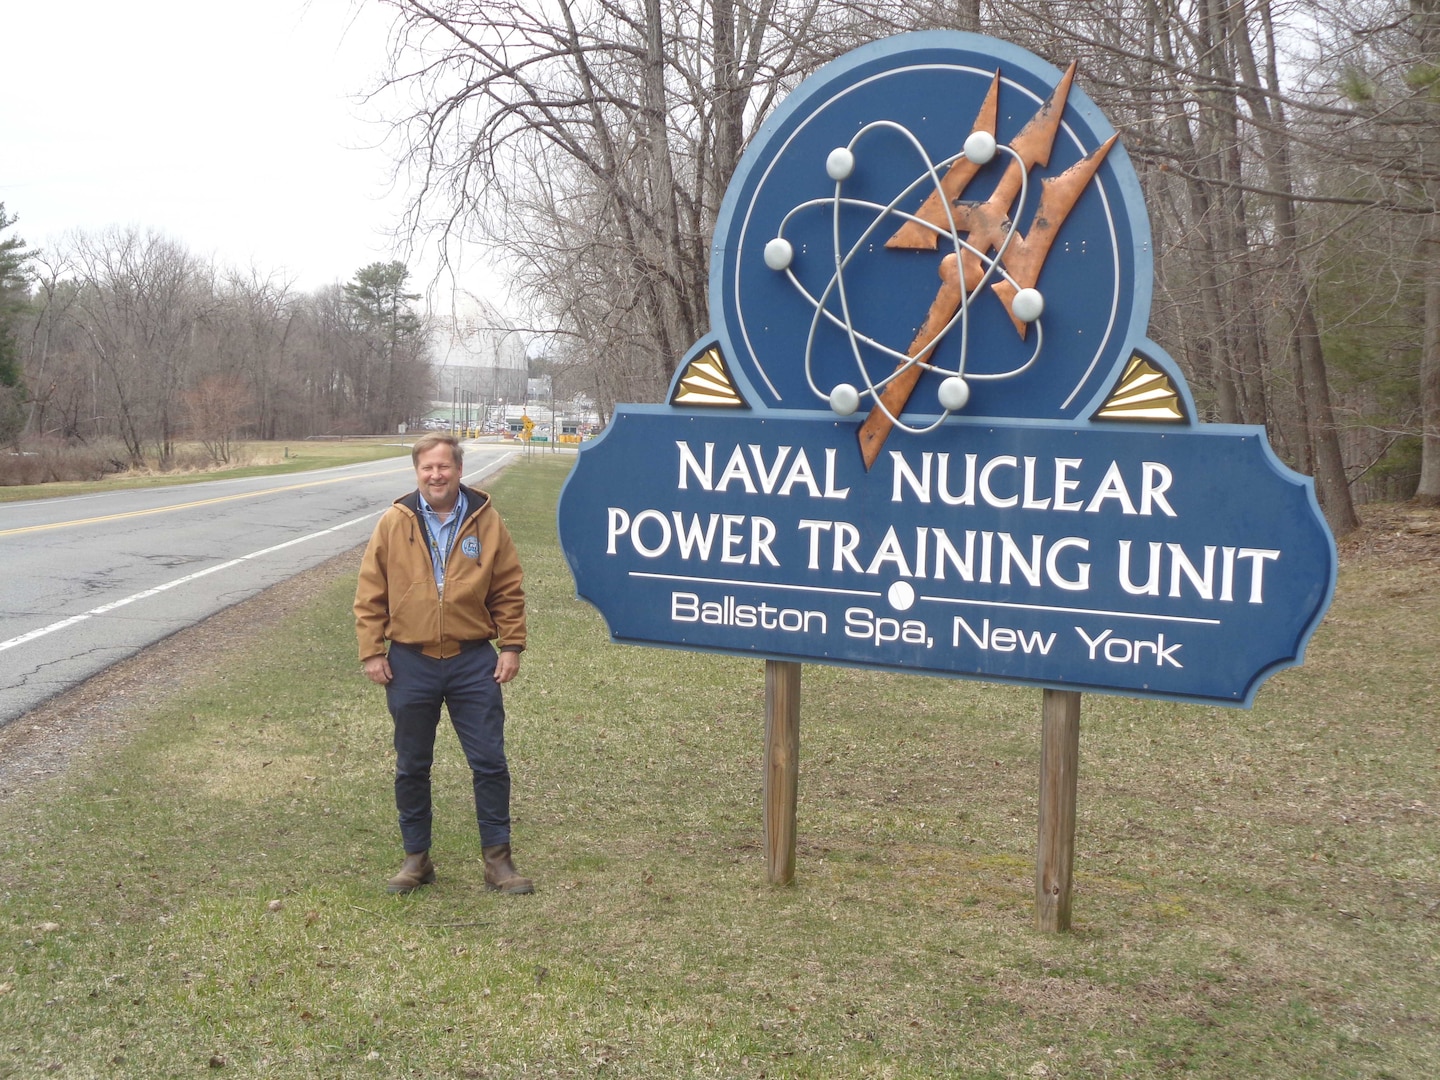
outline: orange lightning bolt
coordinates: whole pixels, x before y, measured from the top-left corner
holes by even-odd
[[[1011,228],[1009,212],[1020,192],[1024,175],[1035,165],[1047,166],[1077,66],[1072,62],[1053,92],[1010,145],[1020,160],[1012,159],[998,186],[984,203],[964,204],[958,200],[980,167],[962,154],[941,179],[939,192],[932,192],[914,216],[934,228],[912,221],[905,222],[885,244],[891,249],[936,250],[940,235],[950,233],[949,207],[957,230],[967,232],[970,246],[981,253],[999,250]],[[1060,175],[1043,181],[1041,196],[1028,237],[1016,232],[1005,249],[1004,266],[1017,285],[1001,278],[991,289],[1005,306],[1023,340],[1028,325],[1015,317],[1010,307],[1018,289],[1034,286],[1060,227],[1081,196],[1118,136],[1113,136],[1100,147]],[[980,256],[966,248],[958,260],[953,252],[945,256],[940,265],[941,284],[924,323],[906,353],[911,359],[926,359],[966,295],[978,287],[986,272]],[[858,432],[865,468],[870,469],[893,425],[892,416],[899,416],[920,378],[922,367],[914,363],[900,370],[885,387]],[[978,113],[973,130],[995,135],[1000,75],[997,71]]]

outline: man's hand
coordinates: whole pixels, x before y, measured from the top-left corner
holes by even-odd
[[[376,684],[387,685],[393,678],[388,658],[384,653],[363,660],[363,667],[366,677]]]
[[[494,676],[495,680],[502,685],[512,680],[518,673],[520,665],[520,653],[516,651],[502,651],[498,653]]]

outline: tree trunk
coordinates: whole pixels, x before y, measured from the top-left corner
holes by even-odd
[[[1233,8],[1232,38],[1239,59],[1242,93],[1258,121],[1257,130],[1262,147],[1275,224],[1275,244],[1282,280],[1282,296],[1291,317],[1290,337],[1298,356],[1308,417],[1308,440],[1311,446],[1319,500],[1333,531],[1342,536],[1359,525],[1345,473],[1311,286],[1302,262],[1289,146],[1284,133],[1286,119],[1282,106],[1263,91],[1259,68],[1254,55],[1250,27],[1241,8]],[[1254,6],[1266,30],[1267,48],[1266,80],[1271,87],[1278,85],[1270,29],[1270,0],[1262,0]]]
[[[1189,262],[1196,281],[1202,328],[1191,336],[1192,347],[1211,377],[1216,417],[1223,423],[1245,423],[1233,328],[1237,315],[1236,297],[1253,294],[1253,290],[1233,287],[1240,262],[1235,248],[1244,246],[1243,202],[1225,198],[1223,178],[1229,157],[1221,134],[1227,129],[1223,118],[1234,109],[1216,90],[1200,93],[1199,122],[1193,121],[1184,104],[1188,93],[1181,86],[1169,85],[1165,103],[1166,125],[1172,150],[1181,163],[1191,219],[1190,226]],[[1161,52],[1161,69],[1178,70],[1173,24],[1157,20],[1154,33]],[[1211,44],[1201,62],[1207,85],[1222,86],[1234,79],[1218,77],[1215,67],[1218,50]],[[1213,19],[1201,19],[1200,33],[1210,35]]]
[[[1440,179],[1430,179],[1424,184],[1425,205],[1429,212],[1424,219],[1424,241],[1421,245],[1423,284],[1423,317],[1422,346],[1419,369],[1422,436],[1420,477],[1415,499],[1425,505],[1440,505]],[[1440,58],[1440,5],[1434,0],[1411,0],[1411,12],[1423,62],[1433,71]],[[1422,151],[1427,175],[1432,178],[1440,176],[1440,108],[1435,107],[1437,88],[1431,83],[1430,98],[1424,105],[1432,122],[1421,126]]]
[[[1419,375],[1422,424],[1422,443],[1420,477],[1415,499],[1425,505],[1440,505],[1440,218],[1432,213],[1427,220],[1427,240],[1428,256],[1424,261],[1423,334]]]

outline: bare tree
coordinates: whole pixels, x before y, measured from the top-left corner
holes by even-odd
[[[876,7],[812,0],[766,0],[758,4],[688,0],[567,0],[538,4],[514,0],[390,0],[401,20],[389,80],[425,104],[396,121],[401,157],[422,183],[410,225],[489,244],[504,256],[516,287],[574,348],[569,353],[596,368],[596,393],[601,400],[654,399],[662,394],[681,356],[706,329],[709,245],[721,199],[748,136],[784,93],[819,64],[895,25]]]
[[[1320,501],[1335,532],[1346,533],[1358,525],[1344,468],[1315,303],[1315,274],[1302,253],[1296,180],[1279,77],[1270,0],[1256,0],[1247,19],[1247,6],[1231,5],[1229,33],[1237,60],[1239,86],[1257,133],[1274,230],[1273,249],[1278,268],[1283,306],[1289,320],[1283,329],[1287,350],[1295,359],[1307,426],[1307,444],[1311,451]],[[1263,53],[1258,61],[1253,42],[1257,35],[1263,43]]]
[[[119,433],[135,465],[143,462],[145,443],[154,442],[163,466],[172,456],[180,422],[179,396],[185,381],[195,330],[209,304],[210,269],[177,244],[154,233],[112,229],[99,234],[75,233],[69,242],[69,256],[80,290],[72,311],[110,388]]]
[[[32,389],[28,418],[29,435],[83,443],[98,438],[119,438],[132,467],[146,464],[150,447],[162,468],[173,460],[177,438],[193,434],[219,459],[227,458],[232,441],[248,435],[269,439],[333,433],[392,430],[399,421],[428,411],[432,385],[423,321],[411,308],[403,264],[381,264],[361,271],[349,291],[338,285],[307,295],[294,292],[290,282],[252,270],[217,272],[173,241],[134,229],[111,229],[96,234],[78,233],[36,263],[36,286],[23,336],[24,381]]]
[[[1413,92],[1408,111],[1413,115],[1420,173],[1414,185],[1414,196],[1422,208],[1418,270],[1422,285],[1422,335],[1419,370],[1422,435],[1421,464],[1416,499],[1430,505],[1440,505],[1440,4],[1433,0],[1410,0],[1406,29],[1414,43],[1408,83]]]
[[[289,281],[252,269],[247,273],[231,271],[223,275],[210,324],[214,343],[213,374],[239,380],[251,410],[247,415],[247,425],[260,439],[276,439],[282,431],[282,417],[288,411],[287,390],[292,365],[287,350],[301,301]]]
[[[1440,502],[1440,5],[1433,0],[1335,0],[1317,14],[1304,95],[1315,119],[1314,191],[1336,208],[1333,230],[1324,240],[1335,252],[1331,264],[1337,286],[1328,290],[1329,305],[1343,312],[1325,330],[1342,335],[1352,362],[1344,409],[1358,430],[1351,441],[1362,453],[1348,464],[1353,477],[1367,476],[1375,466],[1403,469],[1411,447],[1418,461],[1411,476],[1417,500]],[[1396,361],[1410,365],[1406,377],[1397,378]]]
[[[1329,284],[1346,273],[1331,241],[1363,219],[1428,252],[1434,245],[1436,146],[1434,0],[1332,0],[1326,13],[1286,0],[1070,0],[946,3],[694,0],[662,5],[656,0],[389,0],[399,16],[388,82],[423,104],[395,121],[403,164],[422,184],[409,223],[412,228],[489,244],[504,257],[519,294],[556,327],[558,354],[580,369],[603,410],[616,401],[659,397],[683,351],[705,331],[708,248],[722,194],[745,141],[778,100],[816,66],[856,44],[899,30],[938,27],[978,30],[1024,45],[1062,67],[1078,58],[1081,83],[1120,129],[1146,188],[1155,228],[1158,279],[1152,334],[1180,360],[1212,419],[1266,425],[1283,456],[1314,474],[1327,515],[1339,533],[1355,524],[1350,484],[1376,451],[1359,403],[1384,409],[1386,397],[1358,386],[1337,400],[1330,350],[1356,318]],[[1341,73],[1315,45],[1325,25],[1364,44],[1349,50],[1384,56],[1393,89],[1368,115],[1368,126],[1407,148],[1396,162],[1371,154],[1368,168],[1386,178],[1363,191],[1334,189],[1368,167],[1355,133],[1368,113],[1338,91]],[[1416,345],[1427,464],[1440,458],[1434,447],[1440,396],[1440,330]],[[1440,260],[1421,255],[1415,273],[1432,283]],[[1440,309],[1440,284],[1429,283],[1427,310]],[[1437,465],[1420,488],[1440,490]],[[1397,212],[1421,228],[1394,228]]]
[[[1314,238],[1326,221],[1316,197],[1311,146],[1320,106],[1282,84],[1280,72],[1295,70],[1303,56],[1279,54],[1281,40],[1298,45],[1306,8],[1263,0],[1152,0],[1119,4],[1077,1],[1042,4],[1020,3],[994,9],[986,28],[1053,58],[1079,58],[1082,83],[1120,130],[1146,187],[1160,255],[1154,332],[1189,372],[1200,403],[1218,420],[1266,424],[1283,454],[1317,477],[1317,488],[1332,527],[1343,534],[1356,522],[1333,407],[1317,298],[1325,270],[1312,259]]]
[[[245,381],[233,376],[209,375],[181,395],[189,433],[204,446],[212,461],[217,464],[230,463],[235,440],[250,420],[251,399]]]

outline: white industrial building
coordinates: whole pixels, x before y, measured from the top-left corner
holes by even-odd
[[[456,292],[450,311],[432,312],[431,348],[436,376],[435,412],[457,419],[471,418],[483,423],[486,416],[505,416],[506,407],[521,405],[527,397],[528,363],[524,335],[489,303],[468,293]]]

